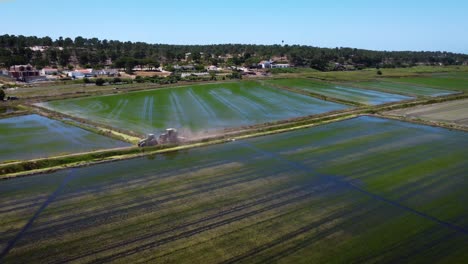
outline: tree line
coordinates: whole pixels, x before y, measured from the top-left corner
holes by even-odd
[[[156,68],[162,64],[171,65],[187,62],[197,65],[218,65],[249,66],[257,63],[261,60],[276,57],[285,58],[292,64],[299,67],[309,67],[321,70],[330,70],[330,64],[355,65],[359,67],[402,67],[420,64],[434,65],[438,64],[449,65],[459,65],[468,62],[468,55],[449,52],[437,51],[376,51],[344,47],[330,48],[324,48],[300,45],[260,45],[238,44],[196,45],[182,45],[152,44],[141,42],[122,41],[92,38],[77,37],[73,39],[60,37],[54,40],[50,37],[20,36],[4,34],[0,36],[0,67],[29,63],[39,68],[48,66],[70,68],[74,65],[90,68],[103,68],[111,63],[113,67],[124,68],[131,68],[137,65],[145,65]],[[49,47],[42,51],[34,51],[29,47],[42,46]]]

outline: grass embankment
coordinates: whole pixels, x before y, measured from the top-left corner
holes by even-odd
[[[0,102],[0,119],[23,115],[25,115],[31,113],[31,109],[29,107],[17,104],[16,102]]]

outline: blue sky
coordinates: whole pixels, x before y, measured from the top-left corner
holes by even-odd
[[[283,40],[288,44],[298,44],[325,47],[348,47],[381,50],[439,50],[468,53],[468,1],[454,0],[435,1],[401,0],[388,1],[384,0],[328,1],[268,0],[237,0],[233,1],[213,0],[184,1],[180,0],[160,1],[139,0],[127,1],[88,0],[72,1],[46,0],[0,0],[0,16],[2,23],[0,34],[50,36],[55,39],[60,36],[73,38],[77,36],[156,43],[181,44],[217,44],[224,43],[279,44]]]

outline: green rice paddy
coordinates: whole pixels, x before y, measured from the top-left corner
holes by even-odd
[[[393,81],[410,84],[419,85],[443,89],[447,89],[461,91],[468,91],[468,73],[453,73],[451,74],[439,74],[441,75],[436,74],[431,77],[408,77],[391,79],[389,80]]]
[[[128,146],[129,144],[103,136],[54,120],[38,115],[27,115],[9,118],[0,119],[0,161],[33,159],[34,158],[46,157],[55,155],[89,151],[98,149]]]
[[[344,109],[348,107],[340,104],[324,101],[311,97],[265,86],[251,81],[249,82],[227,83],[191,86],[147,91],[116,95],[55,101],[45,104],[51,109],[112,126],[141,133],[155,133],[169,127],[197,132],[249,125],[315,114]]]
[[[430,96],[434,97],[447,95],[457,93],[453,91],[432,88],[425,86],[411,84],[407,84],[396,82],[391,82],[391,78],[390,81],[375,81],[361,82],[353,83],[352,85],[359,87],[370,89],[379,90],[398,93],[405,94],[413,96]]]
[[[467,177],[468,136],[462,132],[370,117],[362,117],[313,128],[168,154],[79,168],[0,182],[0,261],[7,263],[26,263],[33,259],[36,263],[102,263],[106,262],[129,263],[141,262],[160,263],[423,263],[431,262],[462,263],[468,258]]]
[[[356,102],[369,105],[375,105],[412,99],[411,97],[398,94],[392,94],[384,92],[365,89],[354,88],[346,85],[339,85],[328,83],[307,79],[278,79],[266,82],[271,84],[288,87],[300,89],[326,96],[339,99]]]

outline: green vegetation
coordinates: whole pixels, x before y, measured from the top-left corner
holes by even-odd
[[[125,69],[126,73],[131,73],[136,65],[145,65],[152,69],[160,67],[159,61],[163,61],[167,64],[179,64],[183,59],[185,63],[190,63],[203,69],[203,65],[248,66],[256,65],[260,60],[278,57],[280,62],[287,61],[299,67],[313,68],[321,71],[353,68],[358,69],[369,67],[381,67],[385,77],[385,70],[400,67],[411,67],[419,63],[430,65],[461,65],[468,60],[468,55],[445,52],[416,52],[410,51],[398,52],[365,50],[352,48],[323,48],[299,45],[253,45],[231,44],[209,45],[173,45],[124,42],[116,40],[101,40],[97,38],[84,38],[78,35],[75,39],[67,38],[61,38],[53,40],[49,37],[19,36],[5,34],[0,36],[0,63],[6,66],[29,63],[41,68],[49,65],[66,68],[77,61],[84,68],[103,68],[111,58],[115,67]],[[36,45],[49,47],[45,52],[35,52],[28,48]]]
[[[306,90],[311,92],[329,97],[356,102],[369,105],[374,105],[405,100],[412,99],[409,97],[400,95],[368,90],[349,87],[345,87],[344,85],[339,85],[307,79],[274,79],[276,80],[267,81],[267,83],[280,86],[289,87]]]
[[[375,69],[371,68],[353,71],[336,71],[322,72],[316,71],[307,73],[282,75],[282,77],[306,77],[329,81],[341,81],[345,82],[360,81],[364,81],[393,77],[426,77],[434,73],[460,73],[458,74],[468,73],[468,66],[414,66],[416,67],[400,68],[381,68],[382,75],[378,75]]]
[[[56,101],[48,102],[45,106],[51,109],[75,116],[88,119],[95,122],[140,133],[155,133],[169,127],[175,127],[190,136],[199,132],[251,125],[261,123],[327,112],[347,108],[345,106],[331,102],[327,102],[311,97],[265,86],[255,82],[247,82],[226,83],[188,86],[171,89],[163,89],[107,96]]]
[[[129,144],[100,135],[89,132],[64,123],[37,115],[27,115],[22,116],[0,119],[0,138],[2,139],[0,143],[0,162],[15,160],[22,160],[42,157],[46,157],[61,154],[82,152],[105,148],[111,148],[129,146]]]
[[[397,93],[401,94],[405,94],[413,96],[433,96],[431,97],[443,96],[455,93],[456,92],[451,91],[432,88],[425,86],[404,83],[394,82],[399,79],[384,79],[384,81],[379,80],[377,81],[360,82],[350,83],[350,85],[369,89],[378,90]]]
[[[468,139],[464,133],[371,117],[361,117],[354,119],[292,132],[153,156],[55,172],[34,177],[18,178],[0,182],[0,249],[11,249],[0,257],[2,261],[24,263],[31,259],[41,263],[58,262],[108,262],[131,263],[137,262],[178,263],[246,263],[269,262],[292,263],[317,263],[434,262],[461,263],[468,257],[466,249],[467,236],[467,182],[465,178]]]
[[[458,77],[439,77],[433,76],[431,77],[422,77],[404,78],[392,79],[392,81],[396,81],[404,83],[409,83],[417,85],[423,85],[436,88],[447,89],[462,91],[468,91],[468,83],[467,79],[462,78]]]
[[[104,85],[106,81],[102,78],[98,78],[95,80],[95,84],[98,86],[102,86]]]

